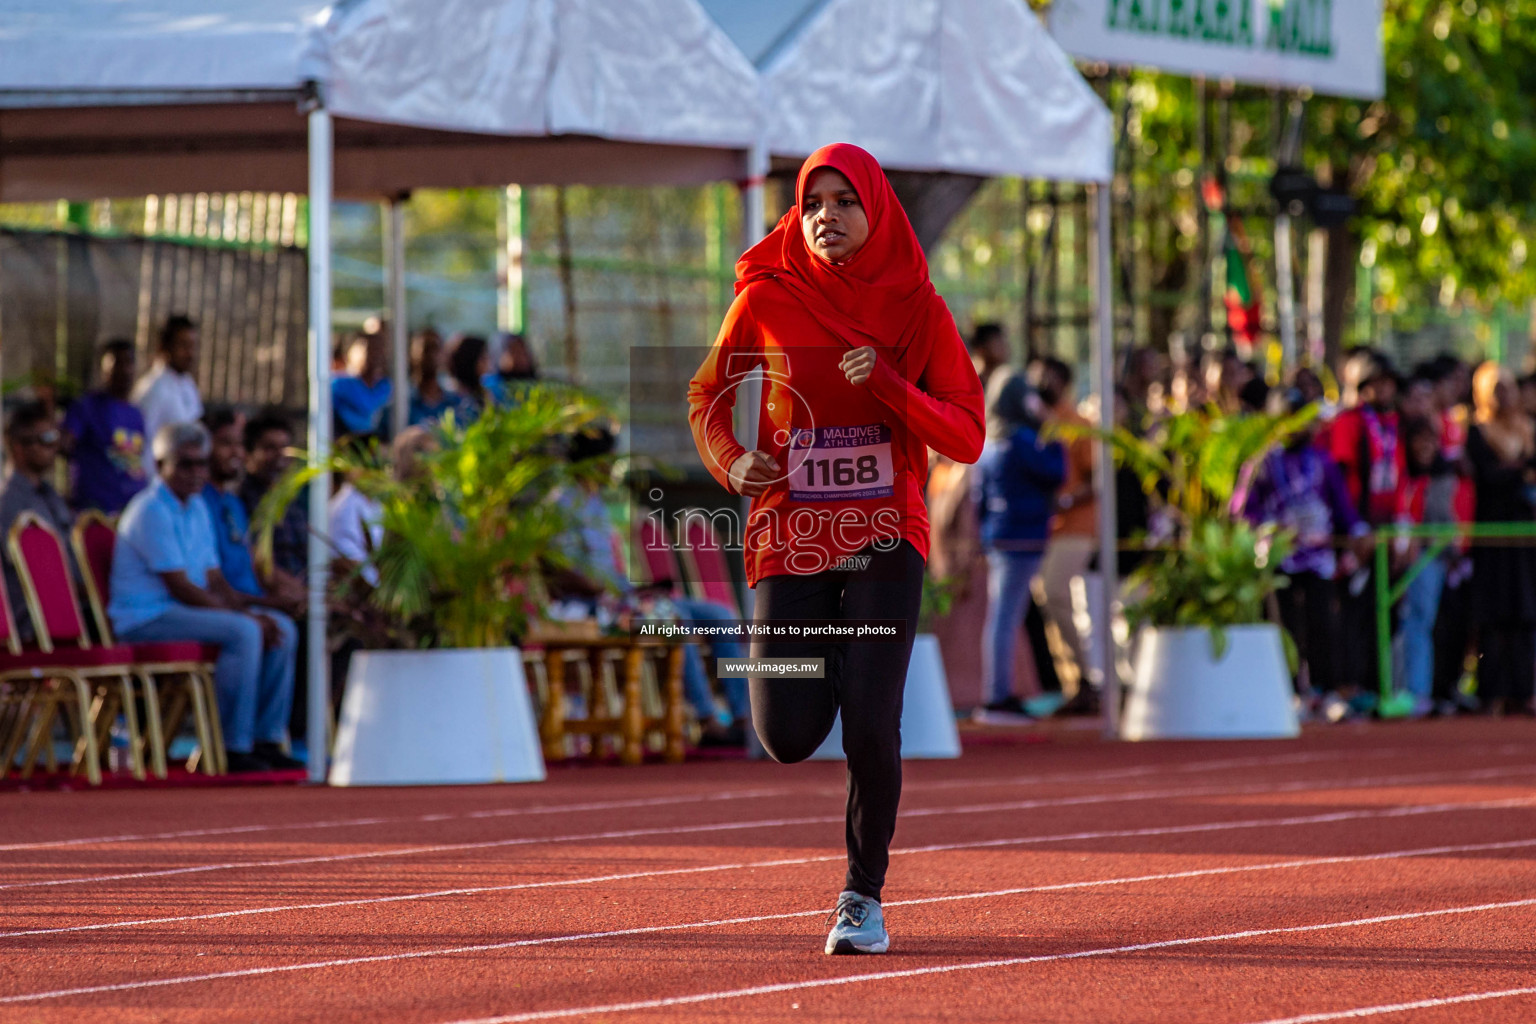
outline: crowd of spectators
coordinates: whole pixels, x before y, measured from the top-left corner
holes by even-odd
[[[1402,372],[1383,351],[1361,347],[1349,353],[1332,397],[1317,370],[1302,366],[1276,387],[1234,350],[1177,366],[1155,349],[1132,350],[1119,370],[1117,423],[1145,433],[1167,415],[1204,407],[1235,415],[1296,413],[1315,405],[1316,419],[1262,461],[1232,510],[1256,523],[1277,523],[1295,534],[1295,549],[1280,567],[1289,584],[1277,593],[1276,614],[1300,648],[1298,691],[1313,716],[1336,721],[1370,712],[1378,686],[1376,544],[1385,537],[1393,581],[1413,575],[1391,616],[1394,684],[1412,698],[1412,715],[1536,714],[1536,548],[1521,539],[1462,535],[1449,545],[1400,535],[1399,526],[1521,523],[1536,535],[1536,376],[1521,381],[1497,362],[1474,367],[1445,354]],[[1096,713],[1104,671],[1095,661],[1095,591],[1104,583],[1094,563],[1096,508],[1093,471],[1096,443],[1084,436],[1064,443],[1040,440],[1046,424],[1081,424],[1069,366],[1045,356],[1016,370],[999,327],[984,324],[972,338],[972,355],[987,392],[988,442],[978,465],[965,478],[987,567],[989,610],[983,641],[985,721],[1022,722],[1032,718],[1014,677],[1014,650],[1021,623],[1027,625],[1039,680],[1072,694],[1057,713]],[[1121,469],[1115,477],[1119,535],[1131,547],[1158,531],[1154,508],[1134,475]],[[950,538],[935,538],[943,565],[959,564],[944,549]],[[1132,549],[1121,554],[1122,574],[1137,563]]]

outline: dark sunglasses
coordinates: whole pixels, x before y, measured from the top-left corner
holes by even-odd
[[[186,458],[178,458],[175,462],[175,469],[183,471],[208,467],[211,460],[207,457],[202,457]]]
[[[25,445],[54,445],[59,443],[61,436],[58,430],[47,430],[40,433],[29,435],[24,435],[18,438],[18,443]]]

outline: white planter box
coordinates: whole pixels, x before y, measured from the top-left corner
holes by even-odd
[[[950,759],[959,757],[962,751],[938,638],[931,634],[919,634],[915,639],[906,679],[901,727],[901,755],[903,759]],[[840,713],[830,734],[810,759],[844,760]]]
[[[458,784],[543,781],[545,768],[520,650],[513,648],[358,652],[350,664],[328,782],[334,786]]]
[[[1226,628],[1228,646],[1221,661],[1216,661],[1208,628],[1147,628],[1142,632],[1121,722],[1121,737],[1128,740],[1290,738],[1300,734],[1292,685],[1278,628],[1270,623]]]

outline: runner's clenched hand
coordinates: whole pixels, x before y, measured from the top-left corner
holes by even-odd
[[[781,476],[780,464],[769,454],[760,450],[744,452],[731,466],[728,473],[732,486],[739,494],[750,497],[756,497],[766,492],[773,481]]]
[[[864,346],[845,353],[840,364],[849,382],[856,386],[864,384],[869,377],[876,363],[876,350],[871,346]]]

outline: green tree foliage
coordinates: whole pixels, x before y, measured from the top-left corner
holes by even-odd
[[[1318,97],[1309,104],[1308,149],[1312,162],[1362,198],[1362,214],[1356,227],[1366,262],[1377,265],[1380,301],[1388,312],[1421,302],[1489,304],[1500,300],[1521,301],[1536,296],[1536,277],[1527,252],[1536,221],[1536,0],[1386,0],[1384,26],[1386,97],[1371,104]]]

